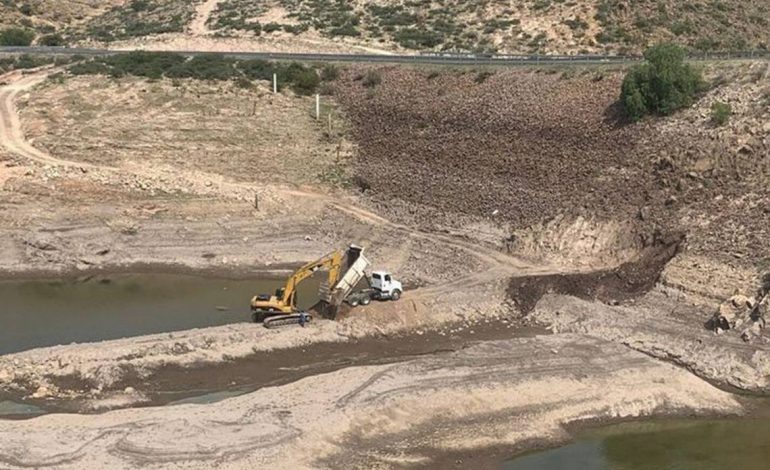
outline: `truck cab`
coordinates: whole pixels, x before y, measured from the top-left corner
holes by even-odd
[[[371,277],[371,287],[374,289],[376,297],[383,300],[389,299],[398,300],[403,292],[402,284],[394,279],[391,273],[383,271],[373,271]]]

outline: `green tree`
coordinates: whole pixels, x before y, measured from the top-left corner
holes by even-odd
[[[16,28],[12,27],[0,31],[0,46],[29,46],[35,38],[35,34],[33,31],[21,28]]]
[[[624,80],[621,91],[621,102],[628,117],[636,121],[649,114],[669,115],[675,111],[692,104],[698,92],[703,90],[703,81],[700,71],[685,62],[686,56],[685,52],[679,45],[667,43],[652,47],[645,52],[645,63],[634,67],[628,72]]]

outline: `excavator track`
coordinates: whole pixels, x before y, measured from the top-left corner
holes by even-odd
[[[270,329],[285,326],[291,325],[300,324],[301,314],[297,313],[298,314],[284,314],[276,315],[263,319],[263,327]],[[305,313],[305,322],[308,323],[312,321],[312,315]]]

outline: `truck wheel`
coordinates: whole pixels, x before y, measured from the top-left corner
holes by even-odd
[[[370,297],[367,296],[362,299],[361,300],[361,305],[365,306],[370,304],[371,300]]]
[[[349,300],[349,304],[353,307],[355,307],[359,305],[359,300],[356,298]]]
[[[394,301],[396,301],[400,299],[401,295],[402,294],[400,290],[396,289],[391,294],[391,299]]]

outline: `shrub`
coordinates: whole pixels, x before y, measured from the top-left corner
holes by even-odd
[[[732,114],[732,109],[730,105],[726,103],[720,102],[714,102],[711,107],[711,116],[712,122],[718,126],[724,126],[728,122],[730,117]]]
[[[135,12],[140,12],[149,10],[150,4],[148,0],[133,0],[130,4],[130,8]]]
[[[646,63],[634,67],[628,72],[622,84],[621,97],[621,102],[628,117],[636,121],[648,114],[655,113],[663,115],[668,115],[681,108],[692,104],[697,93],[703,89],[704,83],[700,72],[685,62],[685,53],[682,48],[674,44],[662,44],[648,49],[645,53]]]
[[[68,70],[75,75],[105,75],[115,77],[121,77],[127,75],[156,79],[165,77],[173,80],[184,79],[227,81],[232,79],[237,87],[251,87],[251,80],[272,80],[273,73],[279,74],[279,84],[289,84],[296,93],[306,95],[314,94],[321,81],[318,73],[314,68],[305,66],[299,63],[292,63],[287,65],[258,60],[239,61],[219,54],[203,54],[189,59],[181,54],[162,52],[131,52],[131,53],[87,60],[71,65]]]
[[[65,42],[63,38],[60,34],[50,34],[41,37],[39,41],[39,45],[52,47],[61,46],[65,45]]]
[[[245,89],[249,89],[253,88],[253,84],[248,78],[244,77],[240,77],[235,80],[235,85],[240,88]]]
[[[484,83],[489,78],[495,74],[489,71],[483,71],[479,73],[478,73],[474,79],[474,83],[480,84]]]
[[[269,62],[258,59],[250,60],[239,62],[238,67],[241,72],[247,77],[251,79],[272,81],[272,76],[275,70],[274,66]]]
[[[443,35],[437,32],[413,27],[407,27],[399,30],[394,36],[394,40],[404,47],[409,49],[432,48],[441,44],[444,40]]]
[[[292,88],[296,93],[304,95],[309,95],[315,92],[320,82],[318,74],[314,69],[306,67],[299,63],[295,62],[281,68],[278,72],[284,79],[292,84]]]
[[[166,76],[172,78],[192,78],[202,80],[227,80],[239,75],[235,67],[235,61],[218,54],[206,54],[193,57],[192,59],[181,62],[168,69],[165,73]]]
[[[33,31],[21,28],[15,28],[11,27],[0,31],[0,46],[29,46],[35,38],[35,34]]]
[[[363,85],[368,88],[373,88],[381,83],[382,79],[380,72],[375,70],[370,70],[364,75],[363,80]]]
[[[321,79],[324,81],[334,81],[338,79],[340,75],[339,67],[335,65],[331,64],[327,64],[322,68],[321,73]]]
[[[30,69],[39,67],[45,65],[49,64],[53,61],[51,57],[32,56],[27,54],[25,54],[18,57],[16,61],[15,68],[18,69]]]

